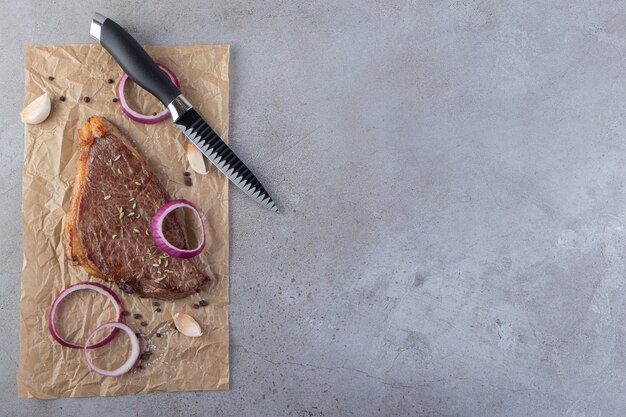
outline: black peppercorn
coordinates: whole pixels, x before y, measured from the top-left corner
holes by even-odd
[[[62,103],[63,102],[66,100],[66,97],[62,95],[59,97],[59,99]]]
[[[148,325],[149,324],[145,321],[143,321],[139,324],[144,327]]]
[[[157,306],[156,307],[160,306],[160,303],[156,301],[154,303],[153,301],[153,306]]]
[[[154,335],[159,338],[162,336],[160,332],[159,334],[158,332]]]
[[[122,313],[123,316],[128,316],[131,314],[127,311],[125,309]]]
[[[136,319],[138,319],[142,318],[142,315],[138,313],[136,313],[132,316]]]
[[[193,304],[193,308],[196,309],[200,308],[199,307],[199,305],[197,304]]]
[[[114,103],[119,101],[118,100],[117,98],[113,98],[112,100]]]
[[[153,116],[156,116],[158,114],[155,112],[153,112]]]
[[[90,103],[90,97],[86,96],[83,98],[84,102],[88,103],[89,101]]]
[[[208,302],[204,300],[200,300],[199,305],[204,307],[208,306]]]
[[[144,370],[145,368],[145,366],[144,365],[140,365],[137,367],[141,370]]]
[[[48,78],[51,82],[52,81],[55,79],[54,76],[48,76]]]
[[[156,308],[156,312],[161,312],[162,310],[160,307],[158,308]]]
[[[184,182],[186,186],[190,186],[192,185],[192,181],[190,177],[185,177],[185,181]]]
[[[200,291],[200,288],[196,288],[195,291],[196,293],[200,293],[201,289]]]
[[[139,332],[135,332],[135,334],[137,337],[141,337],[143,335]]]
[[[185,177],[189,177],[190,175],[190,173],[186,171],[185,170],[184,175]]]
[[[110,84],[111,84],[115,81],[111,78],[110,78],[106,81]]]

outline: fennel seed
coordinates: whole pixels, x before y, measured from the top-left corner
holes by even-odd
[[[124,214],[125,216],[124,209],[120,207],[119,210],[119,217],[120,221],[122,218],[123,220]]]
[[[133,232],[135,233],[139,233],[139,230],[135,228],[133,228]]]
[[[127,201],[131,202],[135,200],[135,197],[132,197]]]
[[[138,186],[139,186],[142,184],[138,181],[134,181],[134,184]]]
[[[109,166],[112,166],[112,161],[110,158],[107,162],[108,167]]]
[[[157,267],[157,268],[161,265],[154,263],[156,264],[152,264],[153,267]]]
[[[166,259],[165,262],[164,267],[167,268],[169,263],[169,260]]]
[[[105,201],[110,199],[111,197],[111,195],[107,195],[103,197],[105,198],[104,199]]]
[[[117,173],[120,175],[122,175],[122,170],[121,172],[120,168],[117,168]]]
[[[133,202],[132,209],[136,209],[136,207],[137,203],[135,202]]]
[[[128,215],[128,217],[131,217],[135,215],[135,212],[130,212]]]
[[[121,157],[121,155],[117,155],[113,160],[114,161],[118,161]]]
[[[112,236],[112,240],[115,240],[116,239],[118,235],[117,234],[113,234]]]

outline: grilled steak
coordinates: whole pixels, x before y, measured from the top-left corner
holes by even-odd
[[[175,299],[185,297],[208,280],[208,275],[199,270],[196,260],[169,257],[157,247],[150,233],[151,218],[169,199],[168,194],[142,158],[116,127],[104,118],[94,116],[78,131],[78,148],[77,171],[72,195],[71,206],[65,222],[66,254],[73,263],[81,266],[90,274],[108,281],[116,282],[122,290],[128,293],[136,293],[144,297],[163,299]],[[164,233],[168,240],[178,247],[185,248],[187,244],[183,226],[174,215],[169,215],[164,222]]]

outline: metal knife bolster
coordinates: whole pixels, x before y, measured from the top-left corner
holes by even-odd
[[[278,209],[271,197],[256,177],[228,146],[201,117],[193,108],[189,107],[186,112],[175,119],[175,124],[187,137],[211,162],[239,188],[255,200],[261,205],[277,213]]]

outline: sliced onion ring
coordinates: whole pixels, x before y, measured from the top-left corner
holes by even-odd
[[[205,236],[205,228],[199,211],[191,202],[181,199],[177,199],[169,202],[159,209],[152,219],[151,226],[152,235],[157,246],[172,257],[187,259],[196,256],[201,253],[205,246],[206,241]],[[170,243],[165,237],[163,231],[163,223],[166,216],[170,213],[179,208],[189,208],[195,213],[201,226],[201,241],[196,249],[184,249],[178,248]]]
[[[167,108],[155,115],[145,115],[136,111],[129,106],[124,95],[124,87],[129,77],[125,72],[117,84],[116,93],[120,107],[123,113],[133,120],[139,122],[146,124],[152,124],[160,122],[168,118],[170,113]],[[158,67],[166,73],[177,88],[180,89],[180,84],[177,78],[172,71],[162,64],[157,64]]]
[[[85,344],[81,345],[67,341],[60,336],[57,331],[55,325],[55,314],[59,304],[65,297],[74,292],[82,290],[93,290],[107,297],[113,304],[116,311],[117,322],[123,322],[123,310],[121,302],[117,295],[110,289],[103,285],[96,283],[79,283],[67,287],[60,293],[57,296],[52,304],[49,316],[49,330],[53,338],[59,343],[64,346],[77,349],[92,349],[102,347],[111,341],[117,332],[116,328],[107,336],[103,339],[91,345],[87,345],[89,341],[85,342]]]
[[[88,336],[83,352],[86,360],[90,369],[95,372],[104,376],[114,377],[123,375],[132,369],[132,368],[137,361],[140,355],[140,351],[139,340],[133,330],[129,328],[126,324],[117,322],[112,322],[101,325]],[[93,364],[87,352],[87,345],[97,332],[107,328],[114,328],[113,332],[116,332],[118,329],[123,331],[128,334],[131,344],[131,351],[128,358],[125,363],[115,370],[110,371],[99,368]]]

